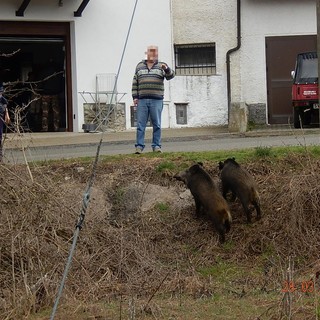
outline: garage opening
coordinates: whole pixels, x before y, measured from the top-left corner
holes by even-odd
[[[9,109],[12,121],[20,121],[20,124],[24,130],[35,132],[44,131],[66,131],[65,84],[65,45],[63,39],[59,38],[23,38],[1,37],[0,42],[1,51],[4,55],[1,60],[2,77],[1,81],[6,84],[6,90],[9,100]],[[16,119],[19,115],[21,119]]]
[[[0,24],[0,83],[4,84],[5,96],[9,101],[8,107],[10,112],[11,119],[15,126],[19,125],[23,131],[40,132],[72,131],[73,113],[72,107],[71,78],[70,29],[69,23],[11,22],[2,22]]]

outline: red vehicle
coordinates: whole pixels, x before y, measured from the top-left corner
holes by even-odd
[[[319,122],[319,108],[318,85],[318,60],[316,52],[305,52],[297,55],[295,70],[292,73],[293,78],[292,93],[293,119],[295,129],[296,128],[307,126],[313,123]]]

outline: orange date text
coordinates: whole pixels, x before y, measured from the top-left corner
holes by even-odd
[[[315,289],[314,286],[314,282],[311,280],[307,280],[309,281],[303,281],[300,283],[296,283],[293,281],[285,281],[283,282],[283,286],[281,290],[281,292],[286,293],[300,292],[307,293],[313,293]]]

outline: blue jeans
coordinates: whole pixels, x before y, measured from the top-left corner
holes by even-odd
[[[145,146],[145,141],[144,143],[146,126],[150,114],[151,123],[152,121],[153,131],[152,142],[151,147],[153,148],[157,147],[161,148],[161,116],[163,108],[163,100],[149,99],[139,99],[137,109],[137,125],[136,142],[135,147],[139,147],[143,150]]]

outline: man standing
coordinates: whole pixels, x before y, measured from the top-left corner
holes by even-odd
[[[161,152],[161,116],[163,108],[164,86],[164,79],[171,80],[175,75],[174,71],[165,63],[158,61],[158,46],[148,46],[147,51],[147,59],[140,62],[136,67],[132,85],[132,94],[134,105],[137,106],[137,125],[136,142],[135,146],[136,150],[135,154],[141,154],[145,147],[144,139],[145,137],[145,131],[149,115],[152,123],[153,129],[152,143],[151,146],[154,152]]]

